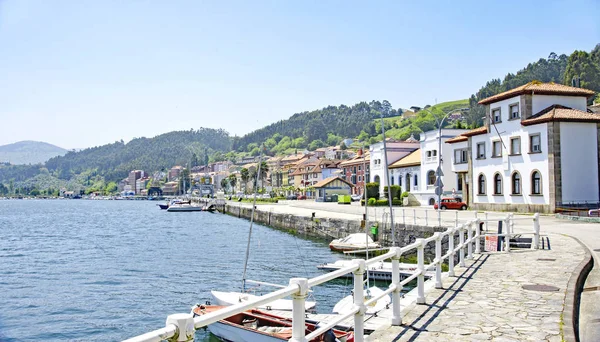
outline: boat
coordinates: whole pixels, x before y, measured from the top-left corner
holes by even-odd
[[[216,210],[216,206],[213,204],[209,204],[211,205],[207,205],[202,207],[202,211],[213,212],[217,211]]]
[[[275,315],[258,310],[251,309],[224,319],[212,324],[208,325],[208,330],[214,335],[225,341],[238,342],[262,342],[289,341],[292,336],[292,323],[291,319]],[[326,342],[332,341],[349,342],[354,342],[354,332],[347,332],[334,329],[332,329],[309,341],[317,342],[321,341]],[[193,317],[204,315],[224,308],[224,306],[210,305],[196,305],[192,310]],[[318,328],[316,323],[305,322],[306,334],[310,333]]]
[[[168,209],[166,210],[169,212],[185,212],[202,211],[202,207],[193,205],[188,203],[180,203],[182,204],[178,204],[170,205]]]
[[[210,291],[215,300],[215,303],[219,305],[232,305],[240,303],[245,302],[258,298],[260,296],[253,295],[248,293],[232,292]],[[292,311],[292,301],[285,299],[279,299],[264,305],[257,307],[258,309],[267,310]],[[314,311],[317,302],[311,301],[305,301],[305,311]]]
[[[379,243],[373,241],[372,238],[365,233],[354,233],[340,239],[336,239],[332,241],[329,245],[330,249],[334,251],[342,252],[349,251],[361,251],[370,248],[376,249],[381,247]]]
[[[392,281],[392,262],[383,262],[383,261],[368,267],[368,276],[370,280]],[[353,265],[353,260],[338,260],[333,263],[329,263],[318,265],[317,268],[323,270],[331,272]],[[400,278],[410,276],[416,269],[416,264],[400,263]],[[353,277],[352,272],[345,275],[345,277]]]
[[[345,297],[337,303],[331,312],[339,314],[344,314],[350,311],[354,308],[354,299],[353,294]],[[384,309],[388,307],[391,302],[391,298],[388,294],[370,305],[366,307],[366,314],[373,315]],[[364,289],[364,301],[366,302],[372,298],[378,296],[385,291],[375,286],[371,286]]]
[[[191,202],[188,198],[188,200],[178,199],[173,199],[164,204],[157,204],[161,210],[165,210],[169,208],[171,206],[177,204],[191,204]]]

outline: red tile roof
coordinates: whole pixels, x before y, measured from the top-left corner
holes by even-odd
[[[586,89],[573,87],[555,83],[544,83],[533,81],[524,85],[490,97],[481,100],[478,103],[483,105],[488,104],[523,94],[552,95],[583,96],[588,97],[594,95],[594,91]]]
[[[521,124],[525,126],[553,121],[572,122],[600,122],[600,114],[587,112],[559,105],[554,105],[547,108],[527,119],[522,121]]]
[[[468,139],[468,137],[487,133],[487,127],[483,126],[466,132],[447,140],[448,141],[445,142],[450,144],[465,141],[469,140]]]
[[[325,179],[318,182],[313,185],[314,188],[318,188],[323,187],[332,182],[336,180],[339,180],[349,185],[350,185],[351,188],[355,186],[351,183],[337,176],[333,176]]]

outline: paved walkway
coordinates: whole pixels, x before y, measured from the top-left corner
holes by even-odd
[[[456,276],[444,279],[444,289],[432,289],[426,293],[426,305],[413,305],[403,308],[403,326],[388,326],[373,333],[367,340],[372,341],[461,341],[482,340],[505,341],[561,341],[562,312],[565,301],[566,287],[572,272],[584,257],[584,252],[578,242],[564,235],[550,234],[551,250],[526,251],[517,251],[509,253],[484,253],[467,262],[467,268],[456,268]],[[557,291],[545,292],[524,289],[523,285],[547,285],[557,287]]]

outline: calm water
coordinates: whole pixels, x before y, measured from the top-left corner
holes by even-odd
[[[163,327],[167,316],[172,313],[189,312],[192,305],[210,300],[210,289],[239,290],[249,225],[247,221],[225,215],[200,212],[186,213],[170,213],[158,209],[156,202],[144,201],[25,200],[0,201],[0,326],[0,341],[105,341],[120,340]],[[340,256],[329,251],[324,241],[311,241],[256,224],[251,244],[248,278],[284,284],[293,276],[311,277],[321,274],[316,264],[338,260]],[[320,312],[329,312],[335,303],[351,291],[350,281],[339,280],[316,288],[314,294]],[[217,340],[200,329],[197,341]]]

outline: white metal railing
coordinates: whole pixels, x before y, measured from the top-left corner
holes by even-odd
[[[165,327],[127,340],[125,342],[174,341],[194,341],[195,330],[250,309],[291,295],[293,301],[292,320],[292,342],[310,341],[353,315],[355,342],[364,342],[364,318],[367,306],[389,294],[392,296],[392,312],[391,325],[401,325],[400,293],[404,285],[417,278],[417,304],[425,304],[425,273],[435,268],[435,288],[442,288],[442,263],[448,259],[448,276],[455,277],[455,256],[458,252],[459,267],[465,267],[465,259],[473,259],[473,253],[481,253],[480,239],[481,235],[480,225],[484,220],[476,218],[467,222],[456,225],[442,232],[437,232],[430,237],[418,239],[413,243],[404,247],[391,247],[388,253],[367,260],[361,259],[354,259],[353,265],[309,279],[305,278],[291,278],[288,286],[249,301],[229,306],[220,310],[196,317],[191,314],[176,314],[168,316]],[[349,312],[339,316],[305,336],[305,300],[310,288],[345,275],[353,271],[354,291],[354,308]],[[392,281],[387,290],[365,302],[363,288],[363,277],[366,267],[388,259],[392,259]],[[511,214],[505,217],[507,232],[502,234],[486,234],[506,237],[505,252],[510,252],[510,237],[516,234],[510,230],[514,220],[533,220],[533,232],[532,249],[537,249],[539,242],[539,213],[532,217],[514,218]],[[417,257],[417,269],[400,282],[400,272],[399,263],[401,255],[416,249]],[[435,243],[435,259],[426,266],[424,255],[425,246],[430,243]],[[446,253],[442,254],[442,239],[449,238]],[[458,242],[455,246],[455,237],[458,233]]]

